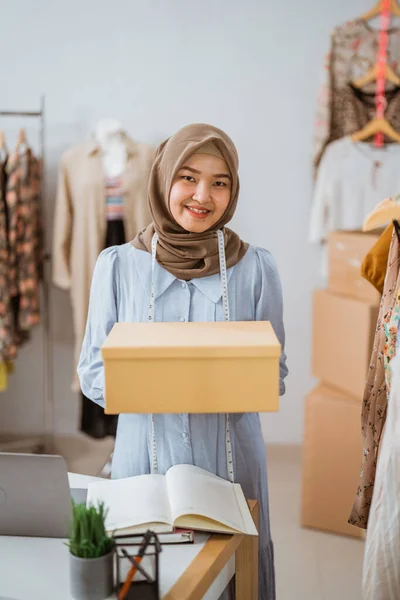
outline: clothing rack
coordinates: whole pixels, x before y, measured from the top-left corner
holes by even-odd
[[[42,300],[41,321],[43,329],[43,398],[44,420],[43,433],[39,435],[23,436],[0,436],[0,451],[21,451],[39,453],[45,452],[50,454],[54,449],[54,431],[53,378],[53,360],[51,344],[51,339],[50,272],[49,274],[51,254],[45,250],[42,287]],[[0,111],[0,117],[30,117],[39,119],[39,137],[41,168],[41,200],[42,216],[45,232],[46,216],[45,189],[45,97],[41,96],[40,111]],[[48,241],[45,236],[44,244],[46,250]]]

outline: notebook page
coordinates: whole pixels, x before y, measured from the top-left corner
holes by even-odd
[[[172,526],[172,517],[169,502],[165,475],[141,475],[139,476],[115,480],[106,480],[89,484],[88,489],[87,505],[92,504],[97,506],[100,501],[104,502],[108,512],[106,519],[106,531],[122,529],[149,523],[166,523]]]
[[[171,507],[173,521],[185,515],[198,515],[220,523],[240,532],[246,532],[246,527],[238,501],[236,491],[233,484],[219,477],[211,476],[206,471],[190,465],[178,465],[169,469],[166,478]]]

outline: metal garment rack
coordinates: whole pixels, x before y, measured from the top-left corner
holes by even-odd
[[[45,250],[42,289],[42,300],[41,321],[43,329],[43,393],[44,425],[43,434],[38,435],[14,436],[0,437],[0,451],[49,452],[54,452],[54,431],[53,378],[53,360],[51,344],[51,333],[50,276],[50,253]],[[30,117],[39,119],[39,124],[41,172],[41,202],[42,216],[45,232],[46,226],[45,179],[45,97],[41,96],[40,111],[0,111],[0,117]],[[48,240],[45,235],[44,244],[46,249]]]

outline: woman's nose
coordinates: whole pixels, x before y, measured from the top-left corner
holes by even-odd
[[[196,187],[195,193],[193,195],[193,199],[201,204],[204,204],[208,202],[210,197],[209,187],[208,185],[203,183],[199,183]]]

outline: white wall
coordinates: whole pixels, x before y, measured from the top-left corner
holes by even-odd
[[[281,3],[270,0],[202,0],[198,2],[179,0],[72,0],[65,2],[46,0],[16,0],[2,5],[0,24],[0,109],[36,109],[41,92],[46,95],[47,111],[46,153],[46,184],[50,218],[54,201],[57,166],[62,150],[86,137],[98,118],[112,116],[121,120],[134,138],[156,144],[183,125],[192,122],[209,122],[226,130],[237,144],[241,157],[242,198],[234,225],[245,240],[269,248],[277,258],[284,286],[288,364],[291,372],[279,414],[262,416],[265,438],[271,442],[298,443],[302,437],[304,396],[313,383],[310,376],[311,289],[318,285],[318,257],[305,241],[311,194],[311,152],[315,98],[323,56],[332,27],[369,9],[373,0],[287,0]],[[42,419],[41,329],[36,330],[32,343],[22,351],[8,391],[0,396],[0,431],[21,430],[40,431]],[[53,295],[56,425],[58,431],[70,431],[78,414],[77,397],[70,390],[72,351],[71,316],[68,295],[55,289]],[[12,147],[20,122],[11,124],[1,118],[0,127],[6,131]],[[26,121],[29,136],[35,146],[35,129]]]

